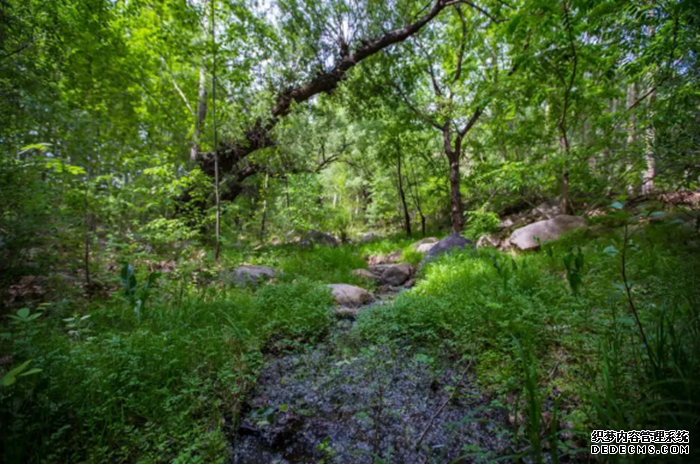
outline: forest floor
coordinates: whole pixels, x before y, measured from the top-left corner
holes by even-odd
[[[636,223],[614,214],[590,219],[588,229],[575,230],[541,246],[539,251],[521,253],[466,247],[416,267],[412,288],[389,292],[360,276],[358,268],[371,273],[370,257],[394,255],[414,267],[424,258],[415,248],[416,238],[385,237],[368,243],[298,246],[226,247],[218,266],[199,249],[185,249],[177,260],[159,255],[106,255],[100,264],[103,295],[75,295],[80,287],[57,272],[32,278],[33,300],[20,292],[0,336],[1,362],[32,375],[2,378],[10,384],[0,390],[3,462],[209,462],[237,464],[260,463],[431,463],[512,461],[541,462],[580,462],[589,459],[591,430],[668,429],[698,432],[697,384],[700,380],[700,241],[697,216],[662,215]],[[356,311],[339,313],[328,285],[343,283],[362,287],[378,298]],[[242,264],[272,267],[280,272],[267,283],[231,286],[230,275]]]
[[[391,462],[450,462],[461,456],[485,458],[512,454],[511,434],[507,430],[505,409],[490,404],[490,399],[480,393],[467,364],[463,366],[451,362],[436,364],[423,355],[413,355],[406,349],[368,343],[354,332],[354,319],[340,319],[333,324],[323,341],[298,353],[269,355],[241,421],[237,438],[232,444],[233,464],[319,462],[356,463]],[[386,304],[392,297],[385,294],[384,299],[371,303],[372,308]]]

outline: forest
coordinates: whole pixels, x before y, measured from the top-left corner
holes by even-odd
[[[0,0],[0,461],[8,463],[483,463],[700,462],[700,5],[694,0]]]

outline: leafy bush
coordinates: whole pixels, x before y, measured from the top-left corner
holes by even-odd
[[[489,234],[497,231],[500,221],[498,214],[492,212],[472,211],[465,212],[466,218],[466,222],[463,234],[466,238],[473,240],[477,240],[480,236]]]

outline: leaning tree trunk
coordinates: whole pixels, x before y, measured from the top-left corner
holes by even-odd
[[[276,103],[267,118],[257,120],[254,125],[246,130],[241,139],[221,146],[214,146],[214,153],[198,155],[198,161],[203,171],[212,177],[215,177],[215,163],[222,172],[235,174],[241,162],[254,152],[275,145],[272,132],[279,120],[290,112],[292,105],[302,103],[321,93],[331,93],[345,77],[348,71],[367,58],[378,53],[392,45],[403,41],[417,33],[443,10],[456,3],[450,0],[437,0],[425,15],[402,28],[390,31],[379,37],[361,40],[359,45],[353,50],[346,44],[341,44],[340,58],[332,69],[318,74],[306,84],[285,89],[277,95]]]

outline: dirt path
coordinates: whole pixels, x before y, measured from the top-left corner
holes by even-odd
[[[354,322],[340,319],[322,343],[304,352],[269,358],[241,422],[236,440],[232,444],[233,464],[292,463],[380,463],[446,463],[464,455],[471,455],[465,462],[484,461],[509,454],[510,442],[505,426],[505,411],[491,406],[472,385],[469,374],[460,384],[459,379],[466,366],[453,366],[409,350],[375,345],[361,341],[354,330]],[[459,384],[458,390],[453,396],[454,386]]]

